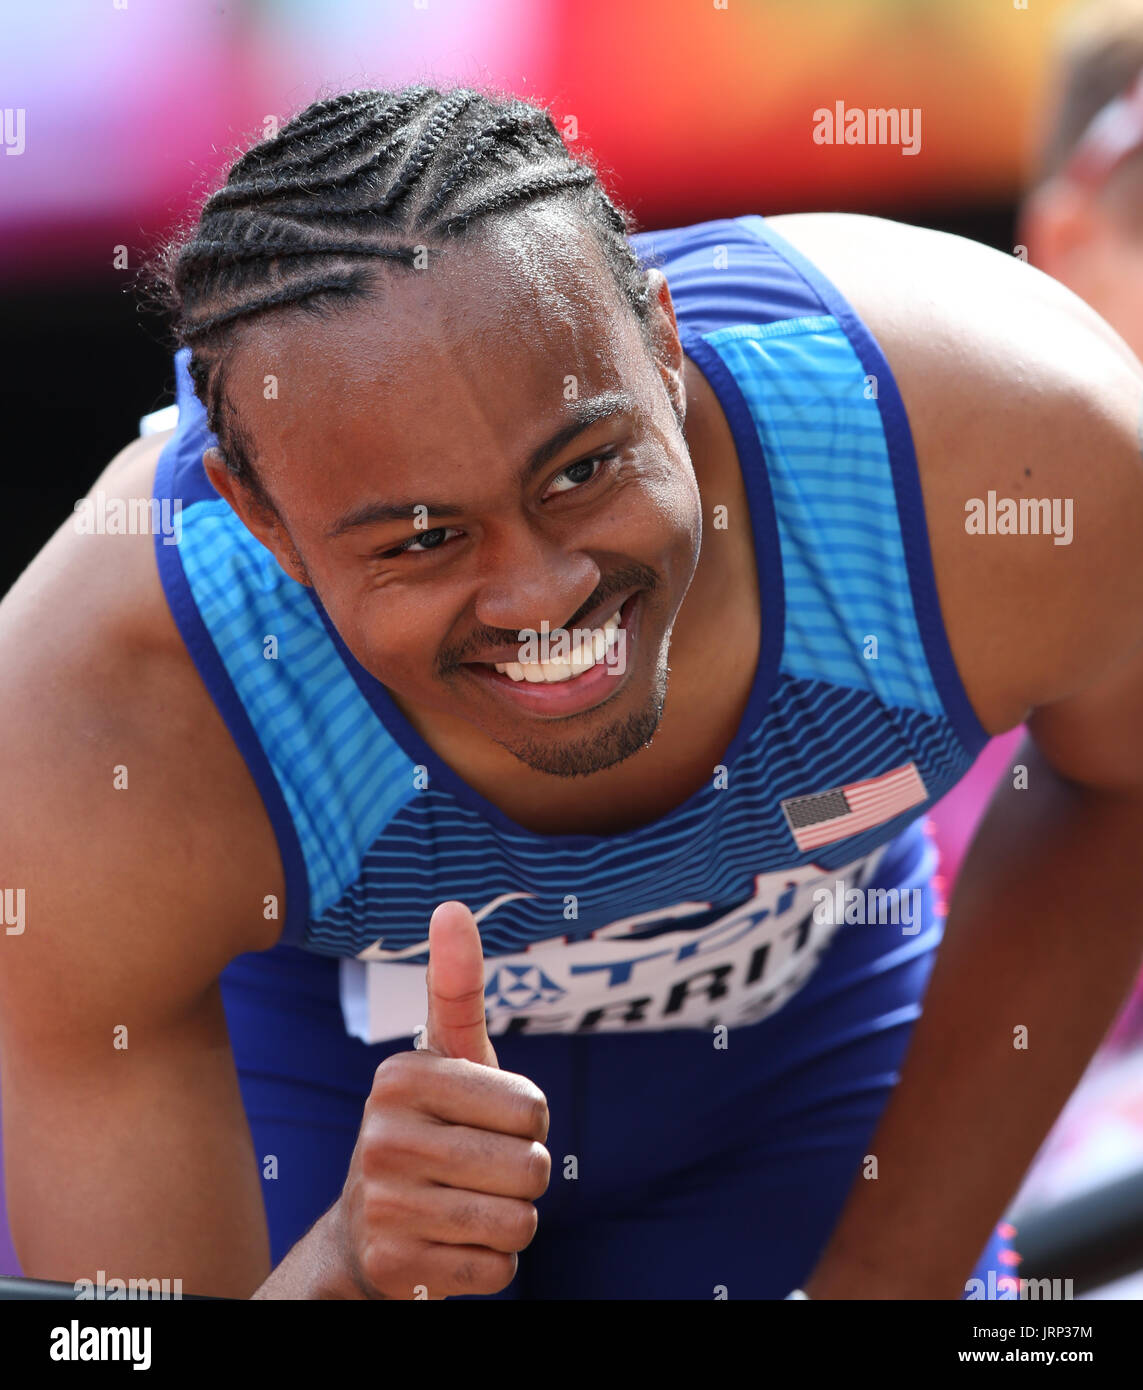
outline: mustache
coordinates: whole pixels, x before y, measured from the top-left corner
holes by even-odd
[[[630,566],[609,576],[606,582],[599,587],[563,627],[571,631],[588,615],[595,611],[612,597],[625,593],[635,588],[651,591],[658,585],[658,577],[655,571],[646,565],[640,564]],[[518,630],[509,631],[486,629],[467,638],[464,644],[441,655],[438,661],[438,674],[445,674],[459,666],[475,654],[497,646],[514,644],[520,640]]]

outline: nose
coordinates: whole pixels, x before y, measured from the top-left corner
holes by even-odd
[[[541,631],[546,620],[550,631],[563,626],[579,612],[600,584],[601,573],[597,564],[581,551],[570,550],[545,536],[538,527],[526,524],[514,527],[493,542],[486,537],[485,564],[474,612],[480,624],[515,634],[524,629]]]

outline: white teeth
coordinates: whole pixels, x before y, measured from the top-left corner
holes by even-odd
[[[594,629],[588,639],[578,641],[570,654],[542,662],[518,663],[520,662],[495,663],[496,672],[506,675],[515,682],[525,681],[531,683],[559,683],[579,676],[603,659],[606,654],[616,643],[621,615],[618,610],[604,622],[603,629]]]

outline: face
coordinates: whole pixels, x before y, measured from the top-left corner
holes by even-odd
[[[530,210],[525,218],[458,245],[423,271],[386,270],[369,304],[325,321],[300,317],[249,331],[232,355],[228,392],[254,443],[257,470],[279,516],[264,514],[211,450],[205,460],[213,483],[294,579],[313,586],[347,647],[405,710],[463,724],[465,736],[495,741],[532,769],[562,777],[582,776],[620,762],[651,741],[664,707],[671,629],[695,571],[700,545],[700,499],[681,425],[685,412],[681,351],[665,279],[652,271],[657,301],[651,353],[588,232],[552,213]],[[547,624],[548,656],[579,657],[577,664],[545,668],[559,682],[516,680],[494,667],[545,654],[537,639]],[[277,378],[277,399],[266,400],[266,376]],[[585,671],[584,665],[607,640],[613,645]]]
[[[1120,215],[1116,200],[1103,198],[1057,178],[1039,191],[1023,207],[1018,235],[1027,246],[1030,261],[1086,301],[1120,335],[1136,355],[1143,358],[1143,239],[1131,219]],[[1137,196],[1138,174],[1126,188]]]
[[[1083,296],[1119,334],[1137,356],[1143,358],[1143,239],[1113,221],[1108,228],[1105,243],[1093,257],[1097,267],[1098,280]]]

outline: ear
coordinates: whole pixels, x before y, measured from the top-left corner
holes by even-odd
[[[284,571],[299,583],[312,588],[312,582],[289,534],[276,511],[230,471],[220,450],[212,446],[203,455],[204,468],[215,490],[226,500],[250,532],[273,554]]]
[[[649,321],[654,359],[665,385],[681,431],[685,420],[687,405],[683,371],[684,355],[678,333],[676,317],[666,277],[659,270],[651,269],[646,272],[656,302]]]
[[[1017,225],[1017,242],[1027,247],[1029,263],[1082,295],[1096,258],[1093,254],[1102,243],[1107,231],[1106,219],[1090,192],[1058,176],[1049,180],[1029,194],[1020,210]]]

